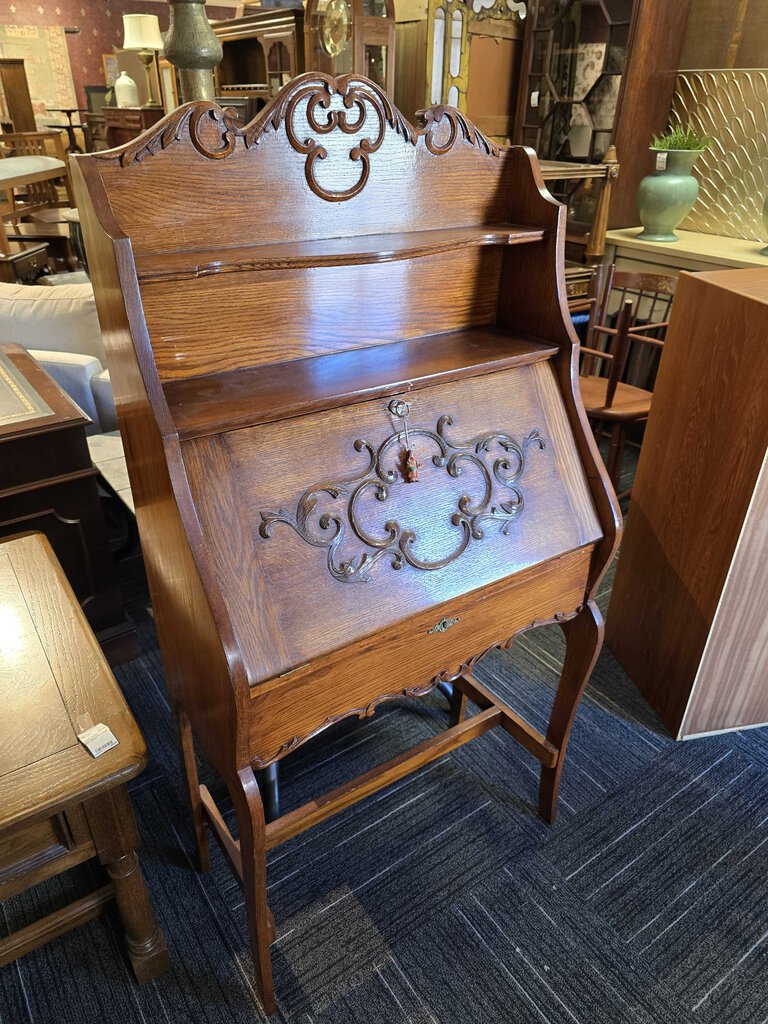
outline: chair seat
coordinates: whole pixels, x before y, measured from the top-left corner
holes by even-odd
[[[579,379],[582,397],[587,415],[613,421],[642,419],[648,416],[651,408],[652,393],[619,381],[611,407],[605,409],[605,401],[608,378],[594,376],[581,376]]]
[[[13,179],[21,175],[35,174],[41,172],[59,170],[64,174],[66,169],[65,163],[55,158],[46,156],[19,156],[17,157],[8,157],[0,160],[0,183],[8,179]]]

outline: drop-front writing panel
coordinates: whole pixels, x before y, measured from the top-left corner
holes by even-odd
[[[245,512],[222,523],[220,515],[201,521],[220,569],[220,586],[232,599],[233,614],[245,624],[253,620],[249,573],[260,575],[286,649],[283,671],[430,607],[592,542],[602,536],[549,361],[544,361],[500,373],[422,390],[411,395],[407,443],[404,421],[392,413],[392,400],[384,399],[187,442],[189,482],[198,507],[205,508],[205,491],[221,492],[212,474],[221,476],[221,488],[234,487],[234,505]],[[412,447],[418,462],[418,480],[406,483],[402,451]],[[259,650],[251,649],[247,663],[252,683],[266,677]]]

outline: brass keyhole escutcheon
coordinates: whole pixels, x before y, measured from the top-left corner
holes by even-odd
[[[428,635],[445,632],[461,620],[457,617],[452,618],[444,617],[434,626],[428,630]]]

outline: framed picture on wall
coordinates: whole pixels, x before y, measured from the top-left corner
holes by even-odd
[[[118,59],[117,54],[111,53],[102,55],[105,83],[107,87],[113,86],[119,74]]]
[[[163,104],[164,110],[166,114],[177,108],[180,104],[176,74],[176,68],[167,60],[160,58],[158,62]]]

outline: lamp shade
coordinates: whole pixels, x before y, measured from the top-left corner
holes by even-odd
[[[162,50],[164,44],[160,33],[158,17],[154,15],[142,14],[123,14],[124,38],[123,48],[127,50]]]

